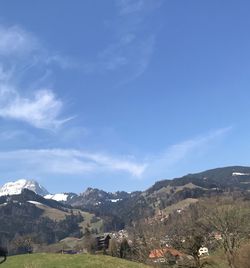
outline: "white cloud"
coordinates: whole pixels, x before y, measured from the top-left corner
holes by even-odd
[[[22,121],[28,123],[33,126],[37,128],[48,129],[52,130],[58,127],[62,124],[70,119],[59,119],[63,104],[61,100],[57,99],[53,92],[47,89],[35,91],[32,97],[23,97],[14,89],[4,85],[0,85],[0,117],[7,119],[12,119]]]
[[[51,175],[70,175],[74,176],[85,175],[85,177],[89,175],[101,178],[103,174],[126,174],[138,179],[156,179],[167,175],[170,170],[174,168],[178,168],[188,159],[195,154],[199,158],[201,152],[205,156],[208,148],[231,130],[231,127],[216,130],[206,135],[181,142],[173,145],[166,149],[163,153],[139,160],[130,156],[116,155],[72,149],[31,149],[7,151],[0,152],[0,169],[3,174],[9,173],[12,177],[14,173],[17,178],[26,174],[32,176],[37,176],[41,177]],[[15,170],[12,175],[10,171],[14,165]]]
[[[25,31],[21,28],[17,26],[5,27],[0,25],[0,55],[3,56],[18,56],[22,54],[26,54],[39,48],[38,44],[34,36]]]
[[[56,97],[53,91],[45,86],[40,86],[39,83],[43,83],[44,78],[50,71],[50,65],[55,63],[63,68],[68,68],[71,64],[69,60],[59,55],[54,55],[48,52],[34,36],[18,26],[7,27],[0,24],[0,55],[1,59],[0,68],[0,118],[15,120],[25,122],[37,128],[53,130],[72,118],[61,119],[60,115],[63,107],[63,101]],[[27,84],[27,86],[32,93],[27,94],[23,88],[23,84]],[[33,75],[38,69],[41,76]],[[29,71],[29,76],[26,75]],[[37,84],[39,86],[33,86]]]
[[[83,157],[84,157],[93,161],[99,165],[109,169],[112,170],[117,170],[124,171],[128,172],[134,176],[139,177],[142,175],[146,167],[146,164],[137,164],[125,159],[121,159],[101,154],[97,154],[83,153],[79,154]]]
[[[16,172],[21,171],[17,169],[33,170],[41,174],[65,174],[78,175],[91,173],[114,172],[116,171],[125,172],[135,177],[140,177],[143,173],[146,166],[145,164],[138,164],[125,157],[116,157],[98,153],[91,153],[78,150],[68,149],[41,149],[39,150],[18,150],[14,151],[0,152],[0,168],[2,164],[6,166],[11,165],[15,166]]]

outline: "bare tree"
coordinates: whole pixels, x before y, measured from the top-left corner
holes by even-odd
[[[147,224],[143,221],[139,222],[137,222],[129,232],[131,235],[130,237],[132,242],[131,253],[132,253],[132,257],[135,261],[142,262],[146,263],[148,261],[150,252],[153,250],[158,249],[160,250],[167,246],[163,243],[163,238],[165,237],[166,233],[165,226],[160,222],[161,223],[154,222],[156,223]]]
[[[195,205],[191,205],[189,209],[181,214],[176,214],[172,215],[171,219],[167,222],[166,226],[170,241],[171,246],[179,250],[189,256],[192,256],[192,259],[188,258],[184,262],[180,263],[180,267],[187,267],[202,268],[211,264],[206,260],[200,258],[199,250],[206,242],[207,233],[205,229],[201,227],[199,220],[201,216],[201,212],[199,206]]]
[[[204,206],[204,213],[203,224],[209,228],[221,234],[221,239],[220,243],[222,244],[227,260],[228,264],[230,268],[242,267],[237,264],[236,257],[238,251],[242,243],[247,237],[250,229],[249,226],[249,203],[238,200],[238,201],[230,199],[225,200],[219,200],[212,202],[208,205]]]
[[[83,240],[84,246],[88,253],[90,253],[94,254],[96,250],[97,244],[95,237],[94,237],[89,228],[86,227],[85,230],[84,236]]]
[[[237,263],[239,267],[244,268],[249,268],[250,260],[250,244],[246,244],[240,248],[237,254],[236,259],[236,263]]]

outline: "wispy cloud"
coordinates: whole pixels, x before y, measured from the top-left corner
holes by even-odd
[[[133,80],[144,73],[150,63],[154,50],[156,38],[156,33],[152,29],[151,24],[146,15],[155,10],[155,7],[158,7],[159,1],[155,2],[150,0],[146,1],[142,0],[136,0],[132,1],[128,0],[120,0],[115,1],[117,14],[115,19],[110,23],[106,23],[107,37],[110,41],[102,50],[97,53],[96,58],[84,64],[84,71],[89,74],[94,74],[98,73],[101,74],[114,73],[121,74],[120,82]]]
[[[147,11],[151,11],[156,8],[160,6],[162,4],[162,0],[116,0],[116,3],[121,15],[130,15],[134,13],[144,12]]]
[[[23,132],[19,130],[11,130],[5,131],[7,130],[1,130],[0,128],[0,140],[1,142],[5,142],[8,141],[13,140],[18,137],[24,134],[23,133]]]
[[[233,127],[227,127],[225,128],[217,129],[207,134],[183,141],[179,143],[173,145],[168,148],[163,152],[157,155],[149,156],[147,160],[148,163],[147,168],[144,173],[145,176],[152,176],[154,173],[154,176],[162,176],[170,169],[176,167],[195,154],[197,155],[201,152],[205,154],[207,147],[212,145],[215,141],[227,134]]]
[[[11,119],[23,121],[33,126],[38,128],[49,129],[54,129],[58,127],[62,124],[70,119],[58,119],[62,109],[62,101],[56,98],[55,94],[50,90],[46,89],[35,91],[32,97],[25,97],[21,96],[17,91],[6,86],[0,85],[0,117],[7,119]]]
[[[225,134],[232,129],[232,127],[228,127],[226,128],[218,129],[207,134],[208,135],[198,137],[184,141],[174,145],[170,146],[167,150],[161,157],[162,159],[166,160],[166,164],[170,165],[175,163],[184,158],[191,152],[196,149],[198,149],[203,146],[208,144],[208,143],[213,141],[217,138],[220,137]]]
[[[20,27],[16,26],[6,27],[0,25],[0,55],[3,56],[7,57],[12,56],[20,56],[24,54],[30,53],[35,50],[40,48],[39,47],[37,40],[32,35],[25,31]]]
[[[2,63],[0,63],[0,82],[1,84],[5,83],[9,83],[10,82],[14,72],[14,68],[10,67],[3,66],[5,65]]]
[[[5,27],[0,24],[0,57],[1,61],[0,66],[0,118],[15,120],[25,122],[37,128],[41,128],[45,129],[54,130],[71,118],[62,119],[61,115],[63,107],[63,103],[49,87],[45,86],[40,89],[33,86],[43,79],[44,75],[49,73],[50,65],[55,63],[63,68],[68,68],[68,61],[59,55],[54,55],[48,52],[34,36],[30,33],[18,26]],[[38,77],[33,75],[32,69],[37,69],[42,70],[43,75]],[[23,87],[23,81],[27,72],[29,73],[28,81],[25,81],[29,90]]]
[[[117,3],[118,6],[120,10],[121,15],[122,14],[127,14],[140,11],[143,7],[145,3],[144,4],[144,0],[118,0]]]
[[[0,57],[2,58],[2,62],[7,63],[11,61],[12,65],[16,66],[17,64],[32,65],[41,64],[48,67],[53,64],[55,64],[63,69],[72,68],[77,67],[73,60],[58,53],[54,53],[47,50],[45,46],[42,45],[42,43],[36,36],[17,25],[6,27],[8,26],[0,25]]]
[[[141,179],[158,179],[168,174],[168,171],[179,166],[193,155],[201,151],[205,156],[208,148],[230,131],[231,127],[216,130],[202,136],[187,140],[171,146],[161,153],[157,155],[151,155],[150,157],[138,159],[134,156],[118,155],[96,152],[91,152],[83,150],[53,148],[55,149],[26,149],[0,152],[0,170],[3,172],[8,172],[10,166],[15,166],[15,173],[17,177],[28,173],[29,175],[41,177],[45,175],[62,175],[83,176],[87,177],[90,175],[100,179],[104,173],[113,176],[119,174],[128,175],[128,178]]]
[[[130,160],[126,159],[126,157],[119,158],[115,157],[111,157],[103,154],[97,154],[83,153],[83,152],[79,155],[93,161],[99,165],[107,168],[111,170],[116,170],[125,171],[136,177],[140,177],[143,173],[146,167],[146,164],[141,164],[135,163]]]
[[[111,44],[104,50],[98,54],[98,60],[95,66],[100,72],[107,71],[115,71],[125,69],[129,72],[131,72],[131,77],[135,78],[142,74],[147,68],[154,50],[155,39],[154,35],[148,36],[142,39],[137,38],[133,33],[125,33],[120,39],[115,42]],[[131,68],[131,70],[128,69]]]
[[[125,172],[135,177],[140,177],[147,165],[138,163],[124,156],[120,156],[120,157],[97,153],[91,153],[83,151],[70,149],[41,149],[39,150],[20,150],[0,152],[0,167],[4,165],[8,166],[10,163],[16,167],[16,171],[22,173],[23,170],[35,170],[39,174],[63,174],[74,175],[94,173],[100,174],[104,172],[117,172],[115,171]]]

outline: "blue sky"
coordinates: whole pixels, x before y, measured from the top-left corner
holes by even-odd
[[[250,165],[250,137],[249,115],[250,89],[250,32],[249,1],[215,0],[204,1],[196,0],[183,1],[157,0],[84,0],[25,1],[1,0],[0,5],[0,184],[21,178],[35,178],[51,192],[81,192],[87,187],[97,187],[108,191],[123,190],[129,191],[146,189],[158,180],[175,177],[215,167],[233,165]]]

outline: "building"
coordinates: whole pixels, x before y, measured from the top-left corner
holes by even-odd
[[[166,259],[171,260],[173,263],[174,264],[179,260],[186,256],[185,254],[173,248],[169,247],[164,247],[166,248],[159,249],[155,249],[151,251],[149,255],[149,259],[154,262],[166,262]]]
[[[96,236],[97,251],[98,250],[108,249],[109,245],[109,241],[111,238],[112,237],[108,234],[105,234],[101,236]]]
[[[208,248],[206,247],[201,247],[199,250],[199,256],[208,256],[209,255]]]

